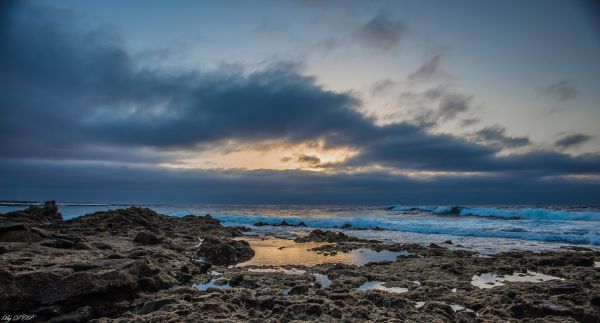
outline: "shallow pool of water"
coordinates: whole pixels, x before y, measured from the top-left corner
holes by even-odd
[[[320,284],[322,288],[329,288],[329,287],[332,283],[332,281],[325,275],[317,273],[313,274],[313,275],[318,283]]]
[[[298,243],[291,240],[275,238],[265,239],[249,239],[245,237],[241,239],[248,241],[255,254],[253,258],[246,262],[238,264],[239,267],[250,266],[274,266],[297,265],[312,266],[321,264],[338,263],[361,266],[371,262],[394,261],[400,256],[410,256],[409,252],[376,251],[364,248],[353,250],[347,253],[339,252],[334,255],[324,255],[311,250],[311,249],[328,244],[321,242],[316,242]]]
[[[377,281],[367,281],[357,288],[358,292],[359,291],[378,290],[393,293],[403,293],[408,292],[408,288],[396,287],[390,287],[382,286],[386,283],[385,282]]]
[[[252,268],[248,269],[249,272],[264,273],[282,273],[288,275],[302,275],[306,273],[306,271],[293,268],[289,269],[281,268]]]
[[[226,284],[215,284],[216,279],[213,279],[208,282],[203,284],[195,284],[191,287],[195,288],[200,291],[205,291],[210,288],[225,289],[231,288],[231,287],[228,283]]]
[[[494,287],[503,286],[505,282],[523,282],[536,283],[553,280],[564,280],[561,278],[552,276],[534,272],[532,271],[527,271],[527,273],[514,273],[511,275],[497,275],[493,273],[487,273],[479,275],[475,275],[472,277],[471,284],[477,287],[484,289],[489,289]]]

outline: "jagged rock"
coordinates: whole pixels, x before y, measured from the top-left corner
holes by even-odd
[[[87,295],[109,293],[112,291],[122,289],[132,289],[137,284],[138,280],[146,275],[146,273],[151,271],[148,265],[145,261],[129,259],[115,259],[102,264],[101,269],[93,272],[89,271],[76,272],[72,274],[57,280],[39,290],[39,299],[42,304],[51,304],[68,300]]]
[[[319,304],[309,303],[311,304],[307,304],[306,309],[306,313],[310,315],[321,316],[323,311],[322,308],[323,307]]]
[[[134,239],[134,242],[137,243],[144,245],[152,245],[157,244],[161,242],[161,239],[151,232],[146,231],[142,231],[137,234]]]
[[[50,320],[50,323],[74,323],[87,322],[92,315],[93,311],[92,307],[88,305],[89,306],[84,306],[77,309],[68,313],[61,315]]]
[[[548,300],[544,300],[536,304],[532,303],[522,303],[513,305],[510,309],[514,317],[519,319],[530,318],[540,318],[548,316],[573,316],[576,314],[571,310],[561,305],[556,304]]]
[[[297,285],[292,287],[288,294],[291,295],[296,295],[305,294],[309,292],[310,286],[308,285],[302,284],[304,285]]]
[[[159,310],[164,306],[168,304],[176,303],[177,301],[176,299],[172,298],[166,298],[162,299],[145,302],[143,306],[137,313],[139,315],[143,315]]]
[[[28,243],[37,242],[43,240],[44,236],[31,228],[28,224],[9,224],[1,225],[0,223],[0,242],[24,242]]]
[[[197,254],[198,256],[203,257],[208,261],[214,265],[225,265],[225,266],[234,264],[251,259],[254,255],[254,251],[249,246],[248,242],[240,240],[231,240],[225,239],[221,240],[214,238],[206,238],[198,249]]]
[[[434,313],[446,318],[446,320],[450,321],[454,321],[455,317],[455,313],[454,311],[449,305],[442,302],[432,301],[430,301],[425,304],[421,309],[422,311],[426,311],[432,313]]]
[[[541,266],[551,266],[555,267],[566,266],[571,266],[592,267],[594,264],[594,258],[590,255],[583,254],[577,253],[565,253],[558,255],[549,255],[542,257],[538,263]]]
[[[140,228],[153,229],[165,222],[169,222],[169,218],[167,216],[158,214],[152,210],[147,208],[134,207],[130,207],[125,209],[105,211],[97,212],[79,217],[72,220],[71,222],[81,226],[107,227],[118,228]]]
[[[255,299],[256,306],[260,309],[272,309],[275,303],[274,302],[274,298],[273,296],[265,295],[264,296],[260,296]]]
[[[551,286],[549,291],[550,293],[555,295],[562,294],[571,294],[577,292],[579,289],[578,285],[570,282],[558,282]]]
[[[434,243],[430,243],[429,248],[436,249],[443,249],[445,248],[441,246]]]
[[[0,313],[21,311],[30,308],[39,301],[40,294],[40,290],[52,285],[70,275],[74,270],[66,268],[46,269],[17,273],[14,274],[6,270],[0,268],[0,289],[3,293],[0,293]]]
[[[212,266],[213,265],[209,262],[202,259],[198,259],[193,262],[194,264],[195,269],[201,274],[205,274],[209,271]]]
[[[234,276],[229,280],[229,284],[234,287],[239,285],[244,279],[244,275],[243,274],[239,274]]]
[[[306,227],[306,224],[303,222],[301,222],[297,224],[291,224],[286,221],[287,220],[283,220],[279,223],[273,224],[271,225],[274,226],[281,226],[300,227]],[[254,224],[254,226],[267,226],[272,224],[266,223],[268,222],[259,221]]]
[[[316,229],[312,231],[305,237],[300,237],[295,239],[296,242],[308,242],[312,241],[317,242],[363,242],[368,240],[362,239],[348,236],[342,232],[326,231],[320,229]]]
[[[269,224],[265,222],[261,221],[258,222],[253,225],[256,226],[268,226]]]
[[[34,223],[38,223],[43,224],[52,223],[63,220],[61,213],[58,212],[58,208],[55,201],[46,201],[43,206],[31,206],[24,210],[12,212],[7,213],[0,215],[0,221],[5,222]]]

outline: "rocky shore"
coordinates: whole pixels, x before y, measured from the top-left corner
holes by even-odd
[[[68,322],[226,322],[239,321],[262,322],[321,321],[329,322],[491,322],[517,321],[536,322],[600,322],[600,268],[594,266],[600,259],[600,253],[582,248],[547,253],[515,252],[486,256],[467,251],[450,249],[451,240],[445,245],[384,244],[377,241],[353,238],[337,232],[315,230],[296,242],[322,242],[327,243],[311,251],[332,255],[362,248],[377,250],[402,251],[408,254],[391,261],[356,266],[345,264],[324,264],[308,267],[298,264],[294,266],[250,268],[235,265],[253,258],[254,252],[244,236],[245,228],[223,227],[218,220],[208,216],[172,217],[158,214],[147,208],[132,208],[90,214],[64,222],[55,203],[49,202],[42,206],[0,215],[0,316],[7,318],[25,315],[32,321]],[[496,279],[477,286],[477,278]],[[526,281],[529,276],[536,281]]]

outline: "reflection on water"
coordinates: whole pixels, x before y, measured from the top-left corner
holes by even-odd
[[[408,291],[408,289],[407,288],[397,287],[388,287],[382,286],[386,283],[385,282],[377,281],[368,281],[363,284],[356,289],[360,291],[374,290],[378,290],[393,293],[404,293]]]
[[[395,252],[384,250],[379,252],[366,248],[356,249],[347,253],[339,252],[335,255],[331,256],[326,256],[310,250],[324,245],[328,243],[317,242],[297,243],[292,240],[273,238],[264,240],[254,239],[249,239],[246,237],[241,239],[248,241],[251,247],[255,252],[255,256],[250,260],[246,262],[238,264],[237,266],[273,266],[296,265],[315,266],[313,265],[332,263],[339,263],[362,266],[370,262],[395,261],[397,256],[408,256],[409,252]]]
[[[193,287],[200,291],[205,291],[210,288],[225,289],[231,288],[231,287],[228,283],[226,284],[215,284],[216,280],[214,278],[207,283],[201,284],[194,284]]]
[[[321,287],[326,289],[327,288],[332,284],[332,281],[325,275],[317,273],[316,273],[314,274],[313,274],[316,280],[320,285]]]
[[[248,269],[249,272],[266,273],[281,273],[289,275],[302,275],[307,272],[306,271],[293,268],[292,269],[276,268],[252,268]]]
[[[552,280],[564,280],[561,278],[552,276],[534,272],[532,271],[527,271],[527,273],[515,273],[511,275],[498,275],[491,273],[487,273],[479,275],[475,275],[472,277],[471,284],[477,287],[484,289],[488,289],[499,286],[503,286],[505,284],[502,282],[524,282],[537,283]]]

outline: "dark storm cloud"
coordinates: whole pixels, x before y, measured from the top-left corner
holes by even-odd
[[[0,187],[0,196],[7,199],[56,199],[64,201],[87,201],[115,203],[217,203],[240,204],[266,203],[287,204],[335,204],[421,204],[425,203],[446,204],[545,204],[582,204],[595,201],[600,193],[600,184],[596,181],[573,181],[566,179],[545,179],[527,174],[496,176],[456,176],[424,180],[378,172],[355,174],[321,174],[313,172],[287,171],[216,172],[184,170],[170,170],[148,167],[136,167],[112,165],[87,165],[63,163],[48,163],[37,161],[16,161],[0,160],[0,177],[4,183]]]
[[[364,45],[368,47],[373,47],[385,50],[389,50],[399,45],[399,44],[407,32],[407,25],[401,20],[392,19],[387,15],[382,12],[367,22],[358,29],[355,34],[356,38]]]
[[[512,148],[526,146],[532,143],[531,142],[528,137],[514,137],[506,135],[506,128],[498,125],[494,125],[492,126],[483,128],[474,133],[475,140],[486,143],[499,145],[503,147]]]
[[[329,92],[316,85],[312,78],[300,75],[292,64],[281,64],[247,75],[222,71],[207,73],[172,73],[139,66],[112,35],[99,31],[75,34],[71,25],[50,19],[46,11],[25,7],[12,13],[10,25],[0,44],[0,81],[3,91],[0,101],[3,117],[0,121],[0,134],[7,151],[43,151],[48,147],[76,150],[81,144],[182,147],[229,138],[252,140],[280,138],[296,141],[322,136],[332,132],[345,132],[348,127],[367,128],[372,126],[370,122],[353,109],[359,102],[348,94]]]
[[[560,102],[565,102],[574,98],[577,96],[578,92],[574,85],[568,80],[564,80],[556,83],[551,84],[540,90],[544,94]]]
[[[373,164],[398,168],[424,170],[471,172],[492,172],[502,174],[525,172],[534,173],[541,177],[546,176],[577,174],[600,174],[600,157],[596,154],[590,154],[573,157],[565,154],[548,151],[532,151],[527,153],[502,156],[494,155],[500,151],[484,146],[470,145],[463,141],[444,136],[435,137],[431,136],[425,139],[416,137],[412,142],[404,138],[392,138],[373,143],[359,155],[349,160],[347,164],[353,166]],[[417,145],[423,145],[420,149]]]
[[[360,152],[343,166],[381,165],[422,170],[511,172],[518,171],[537,172],[538,176],[595,173],[600,171],[600,158],[596,155],[573,157],[561,153],[537,152],[514,156],[498,157],[499,147],[475,143],[446,134],[431,134],[428,126],[405,122],[394,123],[382,126],[357,111],[360,102],[350,94],[327,91],[316,83],[314,78],[302,75],[294,64],[277,64],[248,74],[223,70],[184,73],[139,65],[114,34],[100,30],[83,32],[67,18],[52,10],[38,7],[21,6],[6,13],[0,41],[0,131],[1,156],[6,160],[18,158],[50,159],[64,161],[76,159],[103,161],[114,163],[155,163],[169,161],[171,149],[196,149],[200,146],[216,145],[225,140],[249,143],[271,140],[294,142],[322,139],[326,147],[348,146]],[[417,95],[424,105],[432,105],[431,117],[437,122],[452,120],[471,109],[472,97],[440,88]],[[401,22],[378,16],[363,27],[363,36],[369,34],[378,46],[387,47],[398,43],[405,27]],[[274,172],[267,177],[273,181],[279,173],[284,183],[286,174]],[[340,177],[325,177],[331,180],[350,181],[347,174]],[[185,184],[187,179],[167,177],[174,183]],[[177,174],[163,169],[153,169],[148,175],[156,175],[160,171]],[[228,180],[211,178],[218,184]],[[333,188],[340,189],[340,183],[331,183]],[[59,167],[41,163],[40,167]]]
[[[577,134],[573,134],[564,136],[555,141],[555,146],[562,148],[566,148],[575,147],[580,145],[592,139],[593,137],[589,135],[578,133]]]

